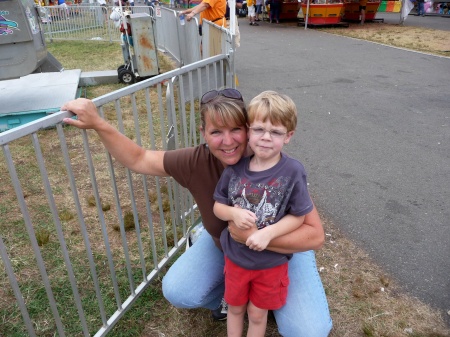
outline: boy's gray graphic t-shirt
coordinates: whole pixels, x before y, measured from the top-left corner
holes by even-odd
[[[257,228],[261,229],[278,221],[287,214],[298,216],[306,215],[314,208],[307,189],[306,172],[302,164],[298,161],[282,153],[280,161],[273,167],[265,171],[253,172],[249,170],[249,164],[251,157],[242,158],[238,163],[225,169],[215,189],[214,198],[217,202],[229,205],[236,206],[249,210],[255,213],[257,217]],[[270,268],[285,263],[291,258],[292,254],[281,254],[265,250],[260,252],[249,249],[246,245],[233,241],[226,228],[222,233],[220,238],[222,249],[229,259],[243,268],[254,270]]]

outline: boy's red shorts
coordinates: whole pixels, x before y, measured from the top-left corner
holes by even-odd
[[[224,297],[226,302],[230,305],[235,306],[241,306],[247,304],[249,300],[256,306],[262,309],[275,310],[280,308],[286,303],[287,293],[289,283],[288,270],[288,263],[272,268],[260,270],[247,270],[237,265],[225,256],[225,266],[224,270],[225,276],[225,293]]]

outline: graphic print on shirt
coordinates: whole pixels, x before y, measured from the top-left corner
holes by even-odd
[[[294,186],[290,186],[291,177],[279,177],[268,182],[264,183],[253,183],[246,178],[237,176],[233,174],[229,183],[229,195],[233,206],[237,206],[254,212],[257,217],[256,224],[259,230],[276,222],[276,215],[285,212],[286,204]]]

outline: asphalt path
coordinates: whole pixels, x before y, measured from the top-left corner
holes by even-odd
[[[450,58],[439,57],[349,38],[337,36],[291,24],[270,24],[262,21],[259,27],[249,26],[246,19],[240,18],[241,46],[236,53],[236,70],[239,82],[239,89],[247,102],[260,92],[271,89],[289,95],[296,102],[299,112],[299,122],[296,134],[286,151],[301,160],[307,169],[311,193],[318,208],[404,287],[405,291],[441,310],[449,323],[450,293]],[[415,19],[442,19],[435,17],[410,17],[406,20],[410,22]]]

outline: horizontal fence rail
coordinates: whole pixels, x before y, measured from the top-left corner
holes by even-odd
[[[62,118],[73,117],[71,113],[62,111],[0,134],[0,217],[2,224],[0,228],[0,294],[0,336],[41,336],[45,335],[72,336],[105,336],[136,300],[158,277],[162,269],[180,250],[185,249],[189,231],[199,218],[192,196],[172,179],[138,175],[118,164],[105,150],[96,133],[63,125]],[[100,114],[120,131],[145,148],[163,150],[192,146],[200,143],[199,124],[199,97],[209,89],[234,86],[229,56],[221,54],[123,88],[93,100]]]

